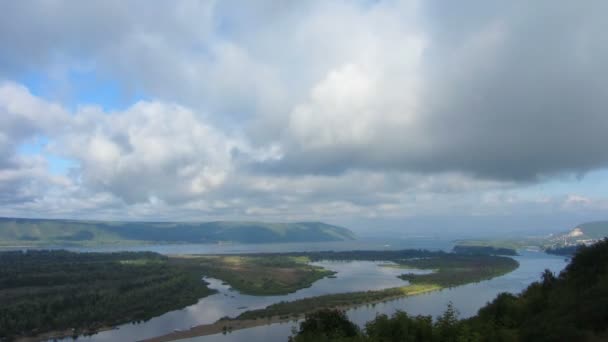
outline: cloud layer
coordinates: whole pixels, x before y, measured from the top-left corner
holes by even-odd
[[[0,88],[0,202],[6,204],[0,214],[119,217],[224,218],[257,216],[275,219],[291,219],[350,216],[379,217],[467,213],[473,215],[520,213],[568,210],[605,211],[605,200],[580,194],[572,177],[602,171],[608,164],[608,79],[608,43],[603,33],[608,28],[601,15],[608,7],[603,1],[588,1],[583,5],[552,1],[493,3],[470,1],[448,4],[436,1],[274,2],[187,1],[158,3],[107,1],[87,5],[68,1],[25,1],[0,4],[0,77],[5,79]],[[34,74],[48,79],[51,87],[69,86],[75,73],[113,80],[127,99],[137,92],[145,95],[124,108],[106,109],[107,103],[83,103],[77,96],[66,103],[64,95],[33,95],[25,76]],[[554,196],[531,196],[528,190],[558,178],[575,185]],[[52,172],[56,157],[70,165],[62,172]],[[39,141],[43,148],[26,154],[23,149]]]

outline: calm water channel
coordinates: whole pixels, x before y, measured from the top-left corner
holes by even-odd
[[[262,308],[276,302],[287,301],[324,294],[388,288],[408,284],[396,277],[409,270],[382,267],[376,262],[358,261],[344,262],[327,261],[316,264],[337,272],[336,278],[326,278],[315,282],[312,286],[287,295],[275,296],[251,296],[238,293],[217,279],[205,278],[218,293],[202,299],[198,303],[183,309],[167,313],[142,324],[125,324],[114,330],[102,332],[91,337],[80,337],[79,340],[96,341],[133,341],[165,334],[177,329],[187,329],[194,325],[212,323],[224,316],[235,316],[244,311]],[[474,315],[478,309],[501,292],[518,292],[537,279],[545,268],[558,273],[566,264],[563,258],[549,255],[540,252],[520,251],[521,256],[515,257],[520,263],[520,267],[507,275],[490,280],[426,294],[348,310],[347,313],[352,320],[361,325],[370,320],[380,313],[390,314],[400,309],[412,314],[438,315],[444,311],[448,302],[452,301],[462,317]],[[236,253],[274,251],[286,251],[411,248],[444,249],[452,248],[449,242],[425,241],[403,242],[388,244],[380,243],[357,246],[355,242],[344,243],[312,244],[286,244],[266,246],[262,245],[236,245],[219,247],[195,245],[175,246],[160,246],[151,249],[166,254],[217,253]],[[290,322],[257,327],[233,332],[226,335],[221,334],[189,339],[189,341],[220,341],[225,342],[250,341],[286,341],[295,323]],[[144,250],[151,250],[150,245]]]

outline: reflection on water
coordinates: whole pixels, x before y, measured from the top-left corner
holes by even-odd
[[[413,315],[419,314],[436,316],[441,314],[446,308],[447,304],[451,301],[460,313],[460,317],[464,318],[476,314],[478,309],[496,297],[498,293],[505,292],[518,293],[534,281],[538,280],[543,270],[548,269],[554,272],[560,272],[567,264],[562,257],[554,256],[539,252],[521,251],[521,256],[515,257],[520,263],[520,268],[504,276],[477,283],[411,297],[404,298],[374,305],[364,306],[347,311],[348,317],[362,327],[366,322],[374,319],[377,314],[391,314],[398,310],[405,311]],[[292,328],[297,324],[292,322],[288,323],[276,324],[235,331],[226,335],[220,334],[189,339],[182,341],[215,342],[230,342],[251,341],[284,342],[291,333]]]
[[[408,282],[396,277],[404,272],[425,272],[418,270],[408,270],[379,266],[379,263],[367,261],[344,262],[336,261],[313,262],[313,264],[338,272],[335,278],[324,278],[314,283],[311,287],[299,290],[291,294],[276,296],[257,296],[243,295],[224,284],[219,280],[211,278],[205,278],[211,288],[218,290],[216,294],[203,298],[196,304],[183,309],[167,313],[142,324],[127,324],[122,326],[117,330],[106,331],[87,338],[79,338],[94,341],[131,341],[165,334],[177,329],[188,329],[194,325],[212,323],[225,316],[233,317],[247,310],[260,309],[277,302],[294,300],[326,294],[357,291],[374,290],[407,285]]]
[[[206,278],[212,288],[217,289],[218,293],[202,299],[196,304],[183,309],[167,313],[142,324],[126,324],[115,330],[102,332],[91,337],[82,337],[78,340],[101,341],[133,341],[165,334],[177,329],[187,329],[195,325],[212,323],[224,316],[236,316],[244,311],[262,308],[274,303],[293,300],[325,294],[380,289],[406,285],[408,283],[397,278],[400,274],[417,271],[378,266],[380,263],[365,261],[339,262],[332,261],[313,263],[338,272],[335,278],[325,278],[316,282],[312,286],[287,295],[277,296],[254,296],[244,295],[234,291],[217,279]],[[549,255],[539,252],[521,251],[522,255],[516,258],[520,263],[520,267],[507,275],[487,281],[458,287],[441,291],[348,310],[348,315],[352,320],[361,325],[372,319],[379,313],[391,314],[397,310],[403,310],[411,314],[438,315],[444,311],[448,302],[452,301],[463,317],[471,316],[482,306],[501,292],[518,292],[534,281],[538,280],[543,270],[547,268],[558,273],[566,264],[563,258]],[[290,322],[257,327],[233,332],[226,335],[221,334],[190,339],[194,341],[219,341],[223,342],[254,341],[286,341],[294,324]]]

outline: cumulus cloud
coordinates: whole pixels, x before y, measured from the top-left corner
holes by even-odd
[[[156,102],[138,102],[124,111],[108,113],[98,107],[84,106],[74,112],[34,96],[25,87],[11,83],[7,83],[0,87],[0,107],[2,111],[2,136],[7,136],[8,145],[6,162],[14,161],[14,168],[31,168],[15,150],[22,143],[36,136],[47,136],[51,141],[46,148],[50,152],[68,159],[77,161],[78,167],[72,170],[74,178],[89,189],[109,192],[128,202],[144,202],[156,197],[174,202],[203,194],[223,184],[232,168],[232,155],[240,150],[245,151],[249,148],[237,139],[228,136],[206,123],[192,111],[179,105]]]
[[[608,50],[600,32],[604,22],[595,14],[606,6],[600,2],[591,2],[584,6],[539,2],[530,7],[515,2],[505,6],[474,6],[452,5],[454,12],[443,11],[441,5],[432,3],[426,9],[429,30],[417,47],[400,50],[385,47],[380,57],[400,55],[399,69],[390,69],[382,58],[364,68],[351,64],[328,71],[327,76],[312,88],[308,102],[294,106],[285,135],[293,145],[283,161],[274,166],[282,171],[337,172],[353,168],[382,169],[388,168],[424,172],[464,172],[477,177],[505,180],[530,181],[565,172],[583,172],[607,166],[608,152],[603,148],[608,142],[605,132],[608,125],[605,72]],[[545,14],[550,20],[540,22],[536,14]]]
[[[109,191],[130,202],[146,201],[150,198],[157,197],[172,201],[178,201],[201,195],[223,184],[232,168],[232,154],[241,148],[242,143],[224,134],[197,117],[192,111],[180,106],[156,102],[139,102],[123,112],[108,114],[94,110],[83,110],[76,114],[76,121],[74,129],[59,140],[56,150],[79,161],[83,182],[93,188]]]
[[[23,155],[17,152],[21,146],[39,137],[55,131],[67,120],[67,113],[58,105],[46,102],[31,95],[25,87],[12,83],[0,83],[0,204],[8,206],[37,200],[47,188],[60,187],[70,182],[66,177],[49,174],[47,160],[37,155]]]
[[[487,4],[480,0],[450,6],[433,2],[402,1],[370,3],[366,2],[264,3],[258,8],[209,1],[161,2],[136,18],[131,15],[142,3],[107,2],[93,6],[62,2],[4,4],[0,42],[12,48],[1,65],[7,75],[21,68],[77,63],[93,63],[94,67],[154,96],[186,104],[209,113],[214,124],[245,129],[254,143],[282,142],[285,159],[267,167],[285,172],[335,173],[353,169],[394,169],[417,172],[463,172],[486,178],[527,181],[562,172],[584,172],[606,166],[606,114],[606,63],[608,52],[603,36],[603,1],[591,1],[582,6],[552,2]],[[26,30],[20,29],[26,17],[29,24]]]
[[[287,218],[358,214],[365,216],[436,214],[448,212],[498,213],[518,207],[518,203],[562,209],[573,205],[600,208],[592,203],[552,198],[547,201],[519,197],[516,191],[559,175],[584,173],[608,167],[607,78],[608,45],[604,36],[606,2],[590,1],[580,4],[550,1],[494,3],[472,1],[453,3],[406,0],[402,1],[323,1],[295,2],[163,1],[157,3],[108,1],[88,5],[70,1],[6,2],[0,4],[0,77],[17,81],[25,75],[87,70],[117,82],[122,89],[143,91],[146,99],[119,110],[102,110],[103,104],[85,104],[75,109],[30,93],[26,86],[11,82],[0,85],[0,188],[23,209],[66,213],[51,203],[62,203],[74,213],[96,212],[108,216],[197,215],[232,217],[252,215]],[[66,175],[49,174],[45,152],[73,161],[73,166]],[[39,136],[49,140],[40,155],[23,156],[18,149]]]
[[[67,114],[59,105],[46,102],[31,95],[24,86],[8,82],[0,83],[0,168],[8,166],[17,162],[15,159],[15,151],[20,145],[37,136],[49,132],[54,131],[63,125],[67,118]]]
[[[40,216],[61,216],[120,218],[158,218],[177,219],[187,217],[243,218],[253,216],[271,219],[305,219],[313,217],[338,217],[353,214],[368,216],[412,215],[421,211],[421,205],[430,209],[439,196],[450,197],[459,194],[512,186],[503,183],[475,180],[459,174],[423,175],[395,172],[352,171],[339,175],[280,175],[259,173],[249,168],[248,164],[280,159],[282,154],[274,148],[254,148],[245,138],[228,134],[204,121],[196,112],[186,107],[155,101],[141,101],[122,111],[106,112],[96,106],[83,106],[73,111],[33,95],[25,87],[7,82],[0,89],[0,93],[12,95],[0,98],[4,116],[31,128],[23,138],[23,142],[35,136],[46,136],[49,140],[42,154],[24,157],[12,150],[13,159],[20,161],[0,171],[0,186],[3,191],[2,201],[8,205],[0,213],[7,215],[21,215],[33,212]],[[74,165],[66,175],[53,175],[43,153],[51,153],[73,161]],[[428,212],[438,213],[446,209],[446,205]]]

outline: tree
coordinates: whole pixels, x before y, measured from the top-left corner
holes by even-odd
[[[359,333],[359,328],[349,320],[344,311],[329,309],[323,309],[306,315],[304,321],[300,324],[299,331],[297,331],[295,336],[291,336],[288,340],[293,342],[312,341],[328,341],[338,339],[356,337]]]
[[[458,341],[459,332],[460,328],[458,317],[459,313],[454,307],[452,302],[450,301],[445,312],[441,316],[437,317],[435,325],[437,339],[442,342],[453,341]]]

